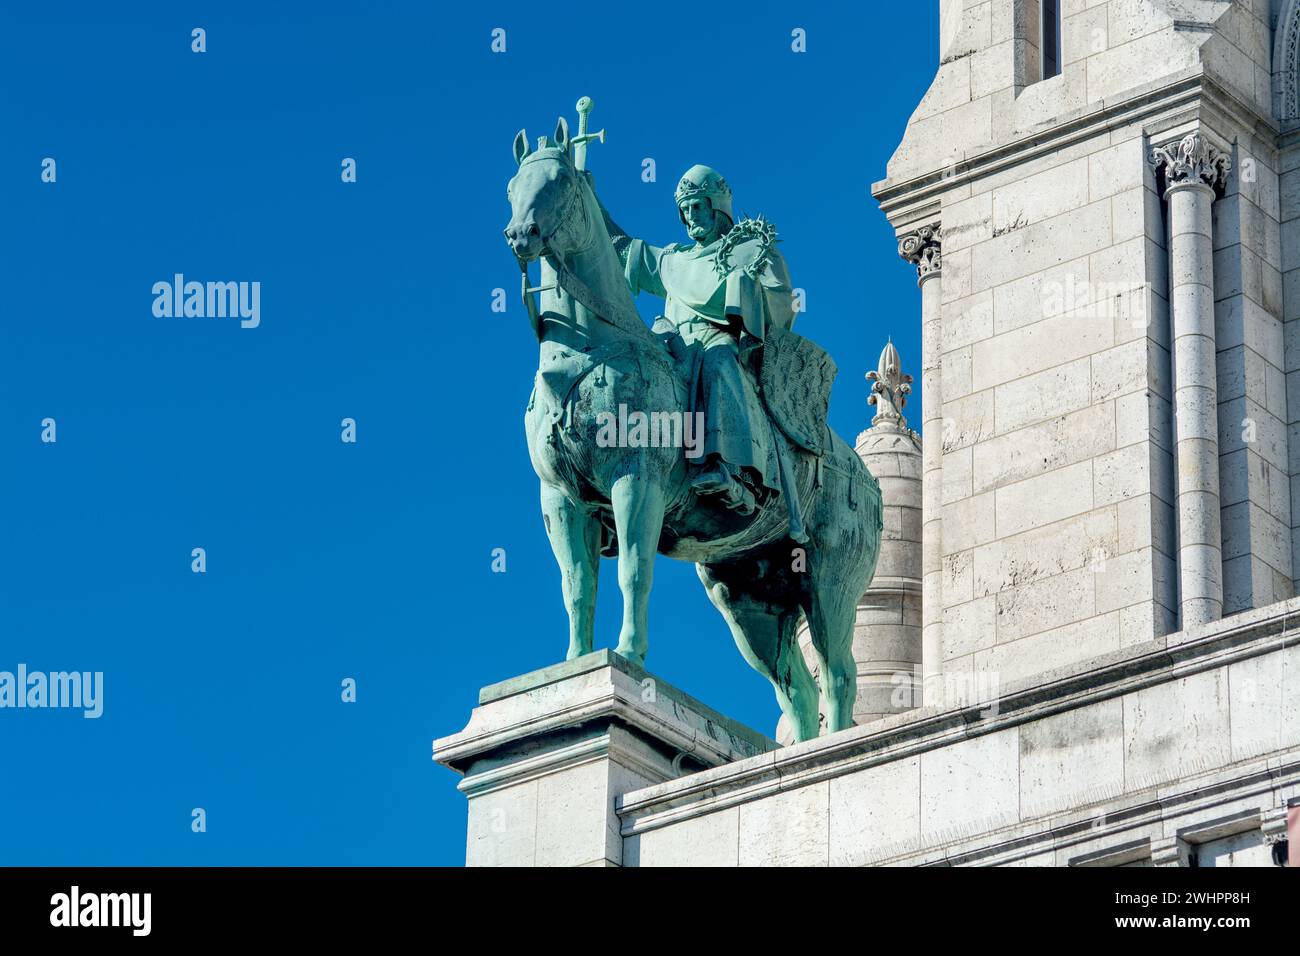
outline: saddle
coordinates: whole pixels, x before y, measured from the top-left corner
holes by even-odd
[[[814,342],[787,328],[770,327],[762,348],[753,350],[756,362],[741,362],[755,387],[767,416],[795,446],[820,458],[827,450],[829,396],[839,369],[828,353]],[[676,359],[682,359],[676,331],[669,319],[659,317],[652,330]]]

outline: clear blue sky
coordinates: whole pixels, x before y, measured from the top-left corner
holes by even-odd
[[[0,669],[104,671],[104,714],[0,709],[0,864],[456,864],[464,861],[465,807],[453,774],[430,761],[430,740],[463,728],[481,686],[557,661],[567,645],[557,572],[543,530],[521,425],[537,354],[515,293],[518,273],[502,239],[514,132],[548,133],[585,93],[609,139],[589,156],[602,199],[625,228],[658,243],[682,238],[671,195],[678,175],[697,161],[719,167],[735,190],[738,210],[771,218],[808,309],[798,328],[828,348],[840,366],[831,423],[849,442],[869,419],[865,374],[892,333],[911,372],[919,372],[918,292],[869,193],[937,66],[937,4],[796,4],[747,1],[709,4],[365,4],[10,4],[0,41]],[[745,665],[687,565],[659,559],[652,611],[650,671],[769,735],[779,714],[767,684]],[[261,327],[218,319],[155,319],[151,286],[179,272],[192,279],[260,281]],[[613,644],[620,610],[611,564],[605,565],[597,642]],[[506,315],[489,310],[494,287],[510,290]],[[358,183],[340,182],[341,158],[357,159]],[[342,418],[357,419],[358,443],[340,442]],[[340,702],[342,678],[357,679],[358,703]],[[207,29],[207,53],[191,53],[190,30]],[[190,572],[193,547],[206,548],[207,574]],[[792,28],[807,30],[807,54],[790,51]],[[507,30],[507,53],[490,52],[492,28]],[[57,160],[57,183],[40,182],[42,158]],[[491,573],[491,550],[506,548],[508,572]],[[190,832],[193,807],[207,810],[207,833]],[[57,444],[39,441],[45,417],[57,420]],[[641,182],[642,158],[656,159],[658,182]]]

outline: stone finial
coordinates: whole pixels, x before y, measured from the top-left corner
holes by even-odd
[[[1163,173],[1166,190],[1175,186],[1185,184],[1203,184],[1220,192],[1225,185],[1230,169],[1230,161],[1225,153],[1209,143],[1203,135],[1194,131],[1175,142],[1151,148],[1149,161],[1158,173]]]
[[[885,423],[901,430],[907,430],[907,423],[901,412],[911,391],[912,375],[901,373],[901,359],[898,351],[890,340],[881,353],[877,370],[868,372],[866,378],[872,385],[872,391],[867,403],[876,407],[877,412],[872,421],[872,428]]]
[[[927,225],[913,232],[900,237],[898,241],[899,255],[917,268],[918,280],[941,273],[941,227],[937,225]]]

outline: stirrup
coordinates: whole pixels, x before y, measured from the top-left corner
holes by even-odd
[[[744,516],[752,515],[757,509],[758,505],[756,497],[744,483],[737,479],[733,479],[732,487],[724,493],[723,502],[725,506]]]
[[[698,494],[716,494],[726,492],[737,480],[725,464],[720,463],[715,466],[707,469],[696,475],[692,480],[692,487]]]

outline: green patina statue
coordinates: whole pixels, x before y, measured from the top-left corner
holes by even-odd
[[[624,234],[599,201],[585,162],[588,142],[605,138],[586,129],[591,100],[578,103],[579,133],[571,138],[566,120],[532,149],[522,129],[513,143],[518,170],[507,190],[513,213],[504,234],[520,266],[524,305],[540,346],[539,367],[525,419],[531,461],[540,479],[542,515],[560,570],[570,624],[569,659],[592,651],[599,558],[616,556],[624,609],[616,652],[643,665],[647,647],[647,610],[656,553],[691,561],[747,661],[768,679],[799,741],[819,733],[819,693],[795,639],[800,618],[807,615],[831,732],[851,726],[857,682],[852,642],[857,602],[873,575],[882,530],[879,486],[854,451],[825,425],[834,365],[824,351],[791,330],[794,316],[791,279],[771,224],[759,218],[735,221],[730,188],[718,172],[700,165],[686,171],[676,190],[677,210],[692,242],[656,247]],[[664,313],[650,329],[635,310],[634,295],[641,290],[665,299]],[[541,284],[530,285],[529,263],[541,259]]]
[[[788,330],[793,321],[792,289],[784,260],[774,247],[775,231],[762,222],[747,221],[735,228],[731,191],[720,173],[699,164],[683,175],[675,194],[679,215],[694,243],[656,248],[634,238],[624,248],[625,273],[631,292],[645,291],[666,299],[664,319],[673,327],[672,350],[689,365],[691,409],[702,408],[704,419],[703,464],[691,481],[697,494],[717,494],[726,506],[748,514],[779,489],[776,476],[766,473],[772,434],[765,420],[751,421],[751,389],[741,365],[763,345],[769,324]]]

